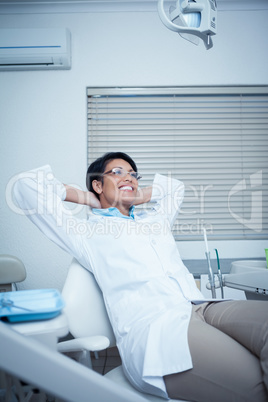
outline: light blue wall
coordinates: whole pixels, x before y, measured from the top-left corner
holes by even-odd
[[[28,8],[28,14],[10,12],[0,7],[0,28],[33,28],[42,27],[69,28],[72,35],[72,69],[68,71],[0,72],[0,136],[1,162],[0,181],[1,191],[0,206],[1,232],[0,253],[14,254],[23,260],[29,273],[21,288],[54,287],[61,289],[71,257],[50,242],[23,216],[18,215],[10,210],[4,196],[7,184],[14,175],[22,171],[49,163],[60,180],[84,187],[84,179],[87,166],[86,155],[86,88],[90,86],[130,86],[245,85],[268,85],[268,10],[235,12],[222,11],[218,13],[218,33],[214,40],[214,47],[207,52],[202,44],[196,47],[165,28],[160,21],[156,12],[74,12],[55,12],[51,9],[44,13],[36,13],[34,9]],[[223,258],[263,258],[264,242],[220,242],[211,245],[221,250]],[[183,259],[204,258],[204,245],[200,242],[183,243],[179,246]]]

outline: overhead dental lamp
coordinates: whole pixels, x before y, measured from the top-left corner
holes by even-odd
[[[199,42],[199,38],[203,40],[206,49],[210,49],[213,45],[211,36],[216,34],[217,20],[217,11],[216,0],[176,0],[176,7],[171,6],[169,10],[169,17],[164,10],[164,0],[158,0],[158,12],[161,20],[167,28],[180,34],[185,39],[197,45]]]

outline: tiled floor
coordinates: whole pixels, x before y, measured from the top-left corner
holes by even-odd
[[[92,362],[93,370],[99,373],[104,375],[105,374],[114,368],[119,366],[120,364],[121,366],[121,359],[119,355],[118,349],[115,347],[112,348],[106,350],[108,351],[102,351],[98,352],[98,356],[97,360],[94,354],[95,353],[91,353],[91,358]]]

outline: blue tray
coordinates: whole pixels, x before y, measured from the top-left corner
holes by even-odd
[[[64,306],[64,302],[59,291],[55,289],[39,289],[37,290],[26,290],[0,293],[0,319],[5,318],[10,322],[17,322],[50,319],[59,315]]]

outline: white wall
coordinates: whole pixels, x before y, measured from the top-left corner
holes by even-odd
[[[0,208],[1,230],[0,253],[12,254],[22,259],[26,266],[28,274],[27,280],[19,287],[24,288],[55,287],[61,289],[71,257],[49,241],[24,217],[16,214],[8,207],[4,194],[9,180],[19,172],[49,163],[58,178],[64,182],[77,184],[84,187],[84,179],[87,166],[86,155],[86,87],[91,86],[140,86],[235,85],[268,85],[268,11],[218,12],[218,33],[214,40],[214,47],[207,52],[202,44],[197,48],[163,26],[156,12],[82,12],[72,13],[56,12],[36,13],[35,9],[28,9],[28,14],[9,12],[2,6],[0,10],[0,28],[31,28],[68,27],[72,35],[72,69],[68,71],[0,72],[0,138],[1,160],[0,183],[1,189]],[[212,245],[223,250],[222,258],[264,257],[264,242],[225,242]],[[180,244],[182,257],[191,259],[204,257],[203,243],[196,242]]]

